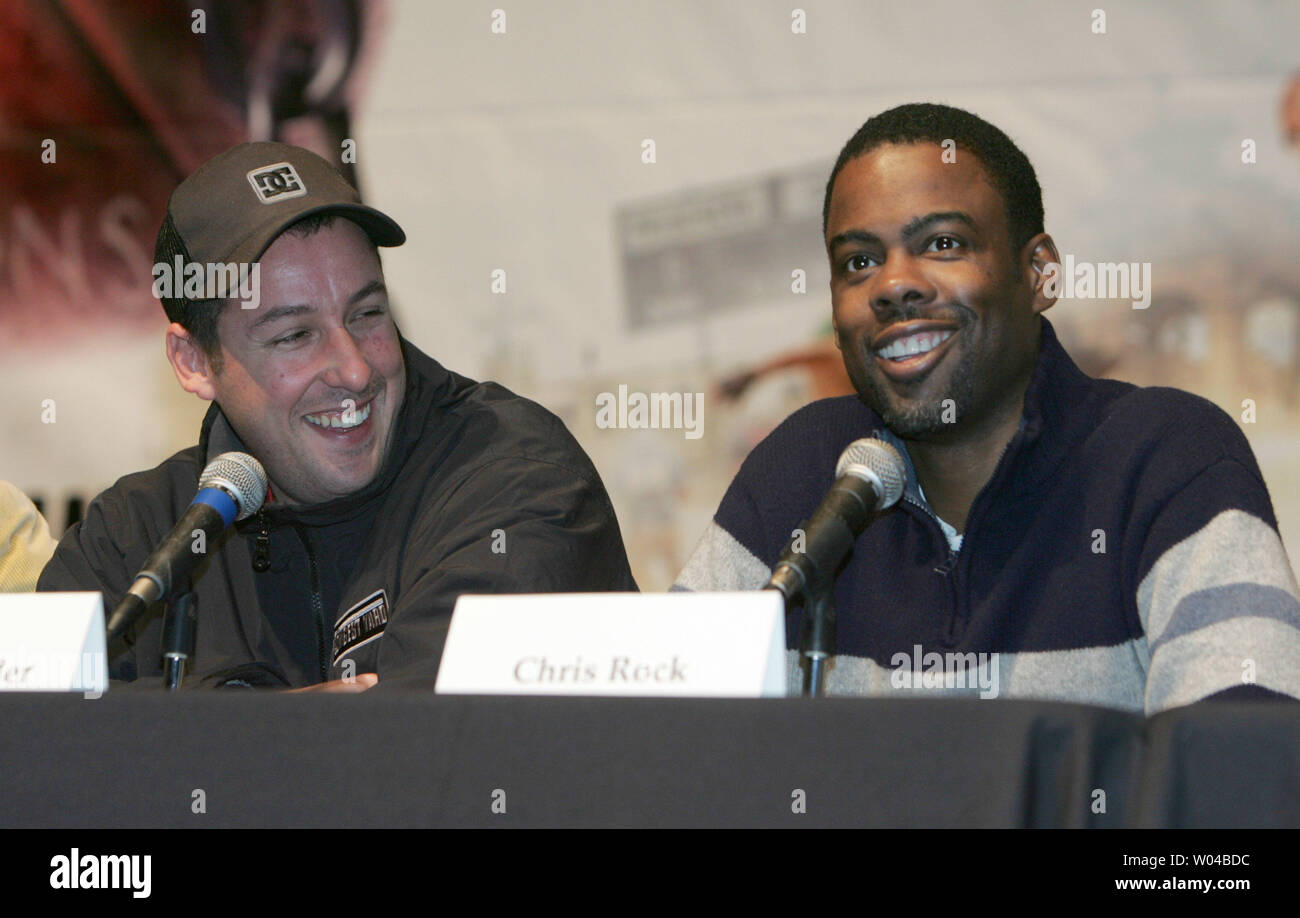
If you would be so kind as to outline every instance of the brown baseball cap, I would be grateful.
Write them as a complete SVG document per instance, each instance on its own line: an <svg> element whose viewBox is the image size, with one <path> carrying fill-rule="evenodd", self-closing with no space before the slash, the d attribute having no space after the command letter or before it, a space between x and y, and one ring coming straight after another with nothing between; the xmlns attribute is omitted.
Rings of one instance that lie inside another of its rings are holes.
<svg viewBox="0 0 1300 918"><path fill-rule="evenodd" d="M324 213L338 214L358 224L377 246L394 247L405 243L405 233L389 216L362 203L357 191L327 160L304 148L276 142L242 143L208 160L178 186L171 195L155 249L155 262L171 263L178 254L185 262L238 264L256 262L281 232L305 217ZM169 318L176 322L184 300L166 296L162 301Z"/></svg>

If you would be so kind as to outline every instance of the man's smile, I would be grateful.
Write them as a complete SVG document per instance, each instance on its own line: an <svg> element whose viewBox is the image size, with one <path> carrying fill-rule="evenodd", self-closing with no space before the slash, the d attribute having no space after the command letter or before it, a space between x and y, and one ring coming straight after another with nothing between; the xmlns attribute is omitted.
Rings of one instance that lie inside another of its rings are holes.
<svg viewBox="0 0 1300 918"><path fill-rule="evenodd" d="M317 413L304 415L305 420L321 428L338 429L348 429L360 426L367 420L371 412L373 398L362 405L355 405L336 409L332 409Z"/></svg>
<svg viewBox="0 0 1300 918"><path fill-rule="evenodd" d="M882 373L892 381L908 383L919 381L941 362L952 347L951 342L960 334L960 329L952 322L918 321L892 325L876 337L870 348Z"/></svg>
<svg viewBox="0 0 1300 918"><path fill-rule="evenodd" d="M302 416L311 430L332 445L350 448L365 448L372 440L375 427L371 417L377 407L375 400L376 396L372 396L368 401L354 407L347 406Z"/></svg>

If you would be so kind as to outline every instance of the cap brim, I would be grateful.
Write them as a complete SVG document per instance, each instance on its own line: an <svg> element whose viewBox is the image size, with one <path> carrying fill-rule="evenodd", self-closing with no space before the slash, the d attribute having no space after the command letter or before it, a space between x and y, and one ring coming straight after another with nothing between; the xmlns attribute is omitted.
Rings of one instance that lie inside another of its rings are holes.
<svg viewBox="0 0 1300 918"><path fill-rule="evenodd" d="M346 203L330 203L296 212L289 218L276 221L259 228L257 232L243 241L227 260L234 263L254 262L260 259L277 237L294 224L308 217L324 214L335 214L348 219L360 226L377 246L394 247L404 244L407 236L396 222L381 212L364 204Z"/></svg>

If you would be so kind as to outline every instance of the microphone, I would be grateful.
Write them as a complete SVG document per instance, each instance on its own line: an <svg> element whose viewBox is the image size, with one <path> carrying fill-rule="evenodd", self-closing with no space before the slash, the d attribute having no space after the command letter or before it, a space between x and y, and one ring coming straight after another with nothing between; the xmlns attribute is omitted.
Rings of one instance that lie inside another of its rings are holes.
<svg viewBox="0 0 1300 918"><path fill-rule="evenodd" d="M845 449L837 463L835 482L812 516L792 538L777 563L765 588L780 590L788 608L802 598L813 601L812 589L827 585L860 534L879 513L893 506L902 495L906 474L904 461L894 447L880 439L864 438L853 442Z"/></svg>
<svg viewBox="0 0 1300 918"><path fill-rule="evenodd" d="M228 452L220 455L205 468L199 479L199 489L193 501L160 545L146 560L131 587L108 619L106 630L109 644L124 634L152 604L170 598L174 588L185 581L204 553L208 539L216 537L235 521L244 519L258 511L265 499L269 481L262 466L253 456L239 452Z"/></svg>

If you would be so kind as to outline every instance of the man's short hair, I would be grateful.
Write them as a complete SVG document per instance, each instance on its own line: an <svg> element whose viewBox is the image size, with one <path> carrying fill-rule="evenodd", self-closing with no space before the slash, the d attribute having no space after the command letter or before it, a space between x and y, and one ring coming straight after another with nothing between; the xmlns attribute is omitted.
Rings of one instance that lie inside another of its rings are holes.
<svg viewBox="0 0 1300 918"><path fill-rule="evenodd" d="M221 352L218 333L218 323L225 301L219 300L194 301L179 297L162 297L164 310L187 331L202 350L215 370L221 369ZM171 264L177 254L187 254L169 216L158 233L154 262ZM332 226L337 219L348 219L342 214L327 212L309 215L285 228L281 235L286 233L301 237L307 237L320 230ZM375 246L376 256L379 257L378 247Z"/></svg>
<svg viewBox="0 0 1300 918"><path fill-rule="evenodd" d="M1013 249L1018 250L1032 237L1044 231L1044 215L1040 187L1033 168L1025 154L998 128L969 112L958 108L932 103L910 103L885 111L867 120L844 146L835 164L826 187L823 211L823 235L827 229L831 196L836 177L848 162L885 144L931 143L939 145L948 140L979 159L1004 202Z"/></svg>

